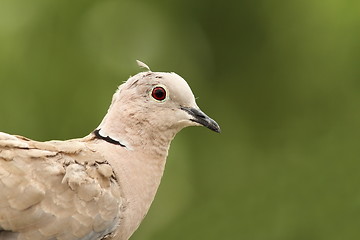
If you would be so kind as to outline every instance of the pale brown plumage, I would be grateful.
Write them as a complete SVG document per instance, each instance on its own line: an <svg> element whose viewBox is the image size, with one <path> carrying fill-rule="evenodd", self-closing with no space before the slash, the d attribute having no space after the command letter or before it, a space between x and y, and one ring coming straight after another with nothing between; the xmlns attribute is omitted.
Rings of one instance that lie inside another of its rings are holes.
<svg viewBox="0 0 360 240"><path fill-rule="evenodd" d="M56 235L60 239L92 239L112 233L121 222L121 208L125 207L117 181L116 177L111 167L104 157L87 147L87 142L94 140L90 137L76 140L64 141L36 142L23 137L0 134L0 225L3 230L11 230L0 232L0 239L48 239Z"/></svg>
<svg viewBox="0 0 360 240"><path fill-rule="evenodd" d="M203 125L215 131L220 132L219 126L198 108L190 88L181 77L173 73L149 72L139 73L120 86L104 119L96 130L84 138L65 141L38 142L23 137L0 133L0 240L127 240L137 228L149 209L161 180L170 143L176 133L186 126ZM154 95L154 89L158 90L158 95Z"/></svg>

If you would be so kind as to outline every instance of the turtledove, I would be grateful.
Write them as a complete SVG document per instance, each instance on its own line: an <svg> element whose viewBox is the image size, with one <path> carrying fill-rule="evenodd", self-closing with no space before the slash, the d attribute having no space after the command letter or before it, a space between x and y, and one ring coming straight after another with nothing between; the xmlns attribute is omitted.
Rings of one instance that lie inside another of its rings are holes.
<svg viewBox="0 0 360 240"><path fill-rule="evenodd" d="M145 63L137 62L141 67L145 67L147 71L141 72L130 78L118 88L113 96L111 104L106 115L98 127L86 137L72 140L39 142L20 136L0 132L0 240L127 240L138 227L151 205L162 177L170 144L175 135L184 127L202 125L216 132L220 132L220 126L200 110L195 101L194 95L185 80L175 73L159 72L152 72Z"/></svg>

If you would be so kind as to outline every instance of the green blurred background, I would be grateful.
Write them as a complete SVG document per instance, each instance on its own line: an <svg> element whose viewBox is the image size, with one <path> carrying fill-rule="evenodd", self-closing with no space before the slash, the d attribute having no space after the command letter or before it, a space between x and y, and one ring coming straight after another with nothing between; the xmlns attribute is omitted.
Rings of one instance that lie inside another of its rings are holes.
<svg viewBox="0 0 360 240"><path fill-rule="evenodd" d="M184 129L173 141L163 181L150 212L132 240L188 239L307 240L360 239L360 149L359 144L360 130L360 1L348 0L274 0L207 1L181 0L166 1L66 0L0 0L0 131L23 135L39 140L66 139L85 136L97 126L106 112L117 85L139 71L134 59L145 61L154 71L174 71L186 78L197 97L199 106L222 126L220 135L203 128Z"/></svg>

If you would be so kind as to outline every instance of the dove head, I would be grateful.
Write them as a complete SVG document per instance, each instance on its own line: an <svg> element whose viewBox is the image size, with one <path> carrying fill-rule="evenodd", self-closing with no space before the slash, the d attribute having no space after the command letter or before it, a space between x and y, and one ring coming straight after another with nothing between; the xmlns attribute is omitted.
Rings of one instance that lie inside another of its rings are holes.
<svg viewBox="0 0 360 240"><path fill-rule="evenodd" d="M154 141L161 141L152 144L166 144L161 142L170 142L177 132L183 128L189 126L204 126L216 132L220 132L220 128L218 124L199 109L195 101L195 98L187 82L181 77L175 73L155 72L148 71L139 73L129 79L119 87L113 97L112 103L105 118L97 129L97 134L105 138L120 142L121 144L130 148L136 145L145 145Z"/></svg>

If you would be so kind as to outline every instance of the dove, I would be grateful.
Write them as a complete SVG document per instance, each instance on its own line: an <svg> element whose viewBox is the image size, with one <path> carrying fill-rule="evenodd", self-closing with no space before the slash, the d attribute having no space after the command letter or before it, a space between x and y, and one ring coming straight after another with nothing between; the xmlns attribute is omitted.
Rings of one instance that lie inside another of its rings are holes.
<svg viewBox="0 0 360 240"><path fill-rule="evenodd" d="M15 135L0 132L0 240L128 240L139 226L148 211L156 193L162 177L170 144L178 131L189 126L204 126L215 132L220 132L220 127L216 122L201 111L187 82L174 72L152 72L145 63L137 63L147 69L131 77L119 87L113 96L109 109L98 127L88 135L82 138L63 141L56 140L41 142Z"/></svg>

